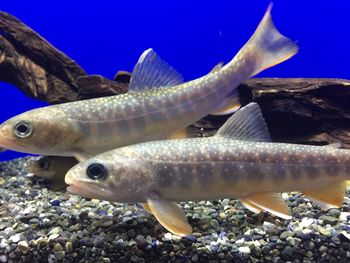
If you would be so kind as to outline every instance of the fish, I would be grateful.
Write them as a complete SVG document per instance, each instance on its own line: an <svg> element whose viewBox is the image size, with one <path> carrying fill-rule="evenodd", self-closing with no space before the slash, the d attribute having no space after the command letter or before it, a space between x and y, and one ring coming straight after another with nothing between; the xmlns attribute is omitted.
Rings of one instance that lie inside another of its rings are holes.
<svg viewBox="0 0 350 263"><path fill-rule="evenodd" d="M69 185L67 189L71 193L85 197L107 200L117 202L131 202L142 203L168 231L181 236L190 235L192 231L185 214L176 202L212 200L227 198L238 198L243 205L254 213L265 211L286 220L293 218L280 193L299 191L323 209L340 207L343 202L347 181L350 177L350 151L338 148L339 144L324 146L314 146L271 142L268 129L260 108L256 103L252 102L239 110L228 119L212 137L192 138L146 142L119 148L98 155L74 166L66 173L65 182Z"/></svg>
<svg viewBox="0 0 350 263"><path fill-rule="evenodd" d="M67 185L65 184L64 179L65 175L69 169L79 162L73 157L49 156L42 156L37 159L32 160L27 163L27 170L37 176L41 177L50 181L50 189L55 190L61 190L65 189Z"/></svg>
<svg viewBox="0 0 350 263"><path fill-rule="evenodd" d="M134 68L127 93L119 95L48 106L27 111L8 120L0 125L0 147L22 152L44 155L65 156L73 156L81 161L100 153L119 147L149 141L171 138L183 137L183 129L210 113L220 112L221 108L228 114L228 105L237 94L237 86L244 80L268 68L284 61L296 54L298 49L297 45L292 41L278 32L271 19L271 11L272 5L270 5L253 35L230 62L197 79L183 83L181 75L158 56L153 49L148 49L142 54Z"/></svg>

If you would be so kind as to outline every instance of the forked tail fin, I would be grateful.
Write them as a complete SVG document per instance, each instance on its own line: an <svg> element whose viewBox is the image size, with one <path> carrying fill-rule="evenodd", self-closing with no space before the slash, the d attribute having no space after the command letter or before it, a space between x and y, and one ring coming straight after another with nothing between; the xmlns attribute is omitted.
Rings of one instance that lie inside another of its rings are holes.
<svg viewBox="0 0 350 263"><path fill-rule="evenodd" d="M271 67L284 61L288 59L297 53L298 49L297 45L292 41L286 37L281 34L276 28L273 23L271 16L272 3L271 2L264 16L253 35L246 44L245 47L256 52L256 62L257 60L256 68L252 75L254 75L262 71L267 68ZM241 52L245 52L245 48L241 48Z"/></svg>

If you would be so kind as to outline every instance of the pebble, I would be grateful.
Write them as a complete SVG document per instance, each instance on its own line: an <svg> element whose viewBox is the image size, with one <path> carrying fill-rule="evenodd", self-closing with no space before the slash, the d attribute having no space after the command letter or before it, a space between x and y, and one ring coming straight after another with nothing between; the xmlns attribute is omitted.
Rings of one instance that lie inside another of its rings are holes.
<svg viewBox="0 0 350 263"><path fill-rule="evenodd" d="M323 221L325 225L330 224L328 225L334 226L338 221L338 219L332 216L324 215L320 216L319 219Z"/></svg>
<svg viewBox="0 0 350 263"><path fill-rule="evenodd" d="M13 242L14 243L18 243L21 239L21 234L14 234L16 235L12 235L9 239L9 241Z"/></svg>
<svg viewBox="0 0 350 263"><path fill-rule="evenodd" d="M296 234L291 231L285 231L281 233L279 237L281 240L284 240L288 238L289 237L291 237L295 235Z"/></svg>
<svg viewBox="0 0 350 263"><path fill-rule="evenodd" d="M250 254L251 253L251 249L247 246L242 246L244 247L239 247L239 252L241 252L243 254Z"/></svg>
<svg viewBox="0 0 350 263"><path fill-rule="evenodd" d="M5 262L3 263L7 262L7 256L5 255L0 255L0 262Z"/></svg>
<svg viewBox="0 0 350 263"><path fill-rule="evenodd" d="M63 249L62 245L60 243L56 243L53 248L54 248L55 253L56 252L64 250Z"/></svg>
<svg viewBox="0 0 350 263"><path fill-rule="evenodd" d="M27 242L25 241L22 241L18 242L18 248L21 252L25 254L26 253L29 251L29 247Z"/></svg>

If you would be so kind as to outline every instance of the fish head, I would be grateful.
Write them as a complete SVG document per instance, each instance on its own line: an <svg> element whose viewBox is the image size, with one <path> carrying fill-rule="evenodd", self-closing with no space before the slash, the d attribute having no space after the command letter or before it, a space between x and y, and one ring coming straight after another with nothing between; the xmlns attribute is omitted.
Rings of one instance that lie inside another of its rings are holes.
<svg viewBox="0 0 350 263"><path fill-rule="evenodd" d="M85 197L120 202L141 202L150 190L152 184L153 170L148 163L140 158L135 158L131 156L126 156L122 154L118 154L119 148L96 156L76 165L68 171L65 177L65 182L70 186L66 189L73 194Z"/></svg>
<svg viewBox="0 0 350 263"><path fill-rule="evenodd" d="M46 179L52 179L55 175L55 171L56 170L52 169L52 162L50 156L44 156L37 159L33 160L27 164L27 165L29 172L30 172L38 176L42 177Z"/></svg>
<svg viewBox="0 0 350 263"><path fill-rule="evenodd" d="M78 138L78 130L74 125L74 123L69 120L62 111L52 106L27 111L6 121L0 125L0 147L16 151L36 154L53 155L60 155L68 150Z"/></svg>

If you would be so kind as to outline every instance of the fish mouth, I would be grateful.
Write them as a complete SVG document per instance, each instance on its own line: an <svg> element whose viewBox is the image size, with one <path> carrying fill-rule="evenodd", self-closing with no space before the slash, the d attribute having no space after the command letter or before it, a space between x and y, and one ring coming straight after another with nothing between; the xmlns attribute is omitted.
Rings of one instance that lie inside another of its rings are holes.
<svg viewBox="0 0 350 263"><path fill-rule="evenodd" d="M72 184L71 184L65 189L71 193L77 195L88 198L99 198L101 193L101 189L88 185Z"/></svg>

